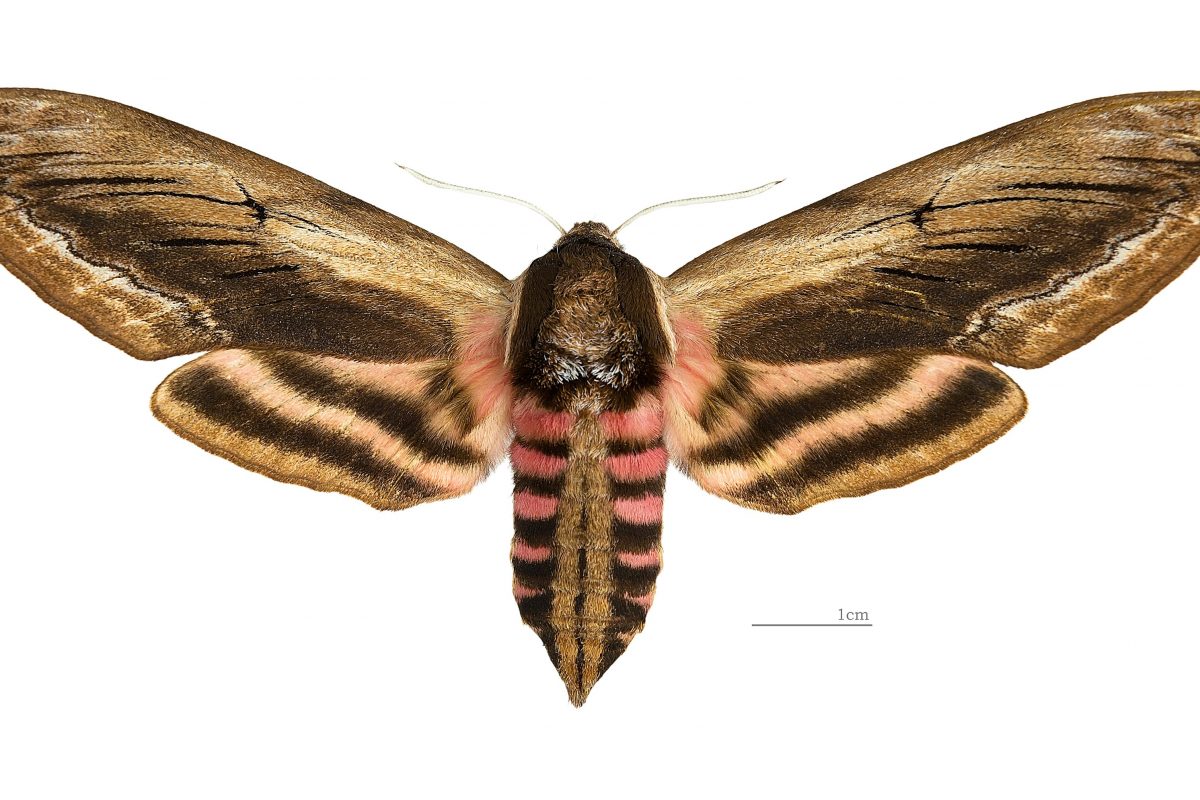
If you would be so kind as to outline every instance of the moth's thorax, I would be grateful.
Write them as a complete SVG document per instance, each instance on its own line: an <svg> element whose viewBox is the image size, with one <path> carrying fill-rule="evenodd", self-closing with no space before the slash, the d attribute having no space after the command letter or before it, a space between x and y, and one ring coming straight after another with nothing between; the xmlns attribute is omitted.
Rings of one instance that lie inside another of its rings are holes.
<svg viewBox="0 0 1200 800"><path fill-rule="evenodd" d="M563 236L549 253L534 262L524 276L509 338L509 360L517 387L536 392L549 407L576 412L590 409L595 411L631 407L640 393L656 383L666 343L651 277L639 261L622 250L606 227L598 223L580 223Z"/></svg>

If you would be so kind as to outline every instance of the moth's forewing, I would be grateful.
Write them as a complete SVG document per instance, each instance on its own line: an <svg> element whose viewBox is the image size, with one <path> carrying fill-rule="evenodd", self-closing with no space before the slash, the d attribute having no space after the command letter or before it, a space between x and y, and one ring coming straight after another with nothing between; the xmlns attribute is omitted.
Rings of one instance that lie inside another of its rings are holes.
<svg viewBox="0 0 1200 800"><path fill-rule="evenodd" d="M672 310L693 320L711 334L720 356L773 363L826 361L903 348L958 352L1024 368L1041 366L1084 343L1140 307L1200 255L1200 91L1130 95L1089 101L1039 115L911 162L746 233L697 258L669 277Z"/></svg>
<svg viewBox="0 0 1200 800"><path fill-rule="evenodd" d="M46 300L102 338L141 358L156 358L229 346L283 349L386 362L454 356L478 318L507 310L506 279L452 244L327 185L256 154L156 116L106 100L60 92L0 89L0 261Z"/></svg>

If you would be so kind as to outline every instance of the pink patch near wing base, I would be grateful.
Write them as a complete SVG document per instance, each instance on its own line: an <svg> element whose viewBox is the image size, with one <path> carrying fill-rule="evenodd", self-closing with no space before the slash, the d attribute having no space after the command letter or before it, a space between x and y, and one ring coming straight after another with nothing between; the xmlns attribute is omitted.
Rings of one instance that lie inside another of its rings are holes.
<svg viewBox="0 0 1200 800"><path fill-rule="evenodd" d="M669 405L681 405L687 413L694 416L699 413L700 404L707 391L722 379L723 369L717 359L712 345L702 325L684 317L673 317L671 321L675 334L677 345L675 368L669 371L665 387Z"/></svg>

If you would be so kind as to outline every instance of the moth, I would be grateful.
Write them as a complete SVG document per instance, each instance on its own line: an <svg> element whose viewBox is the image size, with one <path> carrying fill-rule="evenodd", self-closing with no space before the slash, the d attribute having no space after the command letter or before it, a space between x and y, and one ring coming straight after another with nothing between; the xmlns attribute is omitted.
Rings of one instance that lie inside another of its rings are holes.
<svg viewBox="0 0 1200 800"><path fill-rule="evenodd" d="M152 411L172 430L209 451L278 480L350 495L383 510L465 494L507 454L514 472L513 590L522 619L539 635L576 706L644 626L660 566L662 501L668 462L714 494L753 509L790 515L822 501L905 484L972 454L1013 427L1027 407L1023 392L996 364L1034 369L1075 349L1140 307L1200 253L1200 92L1150 93L1093 100L1042 114L913 161L754 229L699 256L664 279L646 268L600 222L579 222L513 281L439 237L305 175L205 134L114 102L53 91L0 89L0 261L44 300L108 342L143 360L205 352L169 375L153 394Z"/></svg>

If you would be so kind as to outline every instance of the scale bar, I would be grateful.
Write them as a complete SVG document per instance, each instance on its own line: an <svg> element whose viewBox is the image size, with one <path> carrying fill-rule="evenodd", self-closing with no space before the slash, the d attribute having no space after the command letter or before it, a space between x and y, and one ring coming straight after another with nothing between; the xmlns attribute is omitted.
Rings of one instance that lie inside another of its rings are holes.
<svg viewBox="0 0 1200 800"><path fill-rule="evenodd" d="M874 623L752 623L750 627L872 627Z"/></svg>

